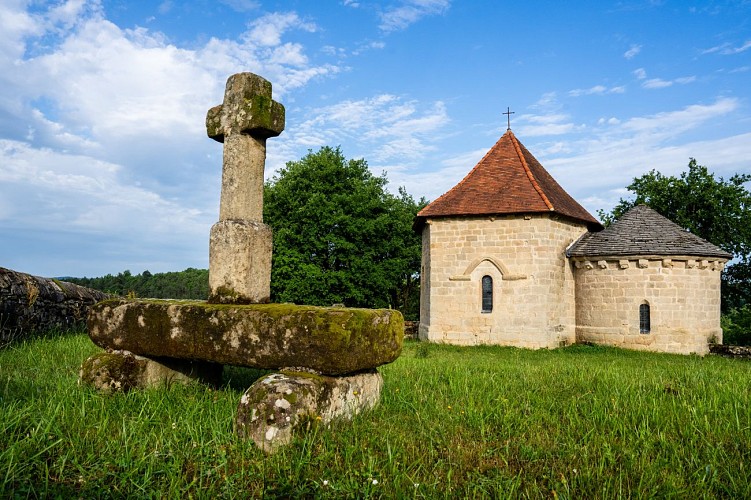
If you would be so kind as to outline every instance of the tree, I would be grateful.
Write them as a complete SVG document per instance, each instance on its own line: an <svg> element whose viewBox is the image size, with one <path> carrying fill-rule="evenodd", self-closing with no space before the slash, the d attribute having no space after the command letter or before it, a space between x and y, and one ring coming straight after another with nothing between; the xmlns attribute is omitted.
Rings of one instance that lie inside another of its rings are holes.
<svg viewBox="0 0 751 500"><path fill-rule="evenodd" d="M394 307L406 313L410 304L414 307L420 262L420 238L411 229L413 218L426 201L417 202L401 188L396 197L386 191L387 176L373 176L364 159L346 159L339 148L322 147L318 152L309 151L300 161L290 161L264 188L264 220L274 230L274 245L271 289L272 301L328 306L338 303L355 307Z"/></svg>
<svg viewBox="0 0 751 500"><path fill-rule="evenodd" d="M751 181L751 174L735 174L726 181L721 176L718 180L705 166L698 165L695 159L691 158L688 165L688 171L681 173L680 177L666 176L654 170L634 179L627 189L636 195L630 200L621 199L611 212L597 211L606 227L631 208L644 203L682 227L734 255L734 259L722 273L722 292L723 310L728 311L751 303L751 193L745 185Z"/></svg>

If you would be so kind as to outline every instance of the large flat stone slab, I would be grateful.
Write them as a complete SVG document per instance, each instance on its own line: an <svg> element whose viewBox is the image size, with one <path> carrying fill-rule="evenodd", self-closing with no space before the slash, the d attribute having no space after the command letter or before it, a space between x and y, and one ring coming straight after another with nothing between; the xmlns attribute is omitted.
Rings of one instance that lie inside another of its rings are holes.
<svg viewBox="0 0 751 500"><path fill-rule="evenodd" d="M304 368L328 375L342 375L369 369L394 361L401 352L403 333L403 317L398 311L385 309L328 308L287 304L259 304L241 305L211 304L201 301L146 300L108 300L93 306L89 314L89 335L95 344L106 349L125 350L144 356L167 357L276 370L286 368Z"/></svg>

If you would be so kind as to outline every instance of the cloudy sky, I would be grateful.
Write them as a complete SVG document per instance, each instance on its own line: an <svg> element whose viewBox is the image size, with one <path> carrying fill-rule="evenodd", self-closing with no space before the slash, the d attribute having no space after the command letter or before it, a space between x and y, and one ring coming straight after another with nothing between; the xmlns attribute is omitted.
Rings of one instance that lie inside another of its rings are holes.
<svg viewBox="0 0 751 500"><path fill-rule="evenodd" d="M511 126L517 136L563 186L590 211L612 208L633 178L654 168L668 175L683 172L691 156L722 177L751 170L751 1L633 0L592 2L457 0L206 0L149 2L77 0L51 2L4 0L0 1L0 266L42 276L98 276L125 270L158 272L208 267L208 229L217 220L221 172L221 145L205 137L205 111L221 102L226 78L235 72L254 71L272 82L275 96L287 109L286 131L268 142L267 178L286 163L324 145L341 146L346 157L366 159L375 174L386 172L393 192L401 185L417 198L435 199L459 181L506 130L506 106L513 111Z"/></svg>

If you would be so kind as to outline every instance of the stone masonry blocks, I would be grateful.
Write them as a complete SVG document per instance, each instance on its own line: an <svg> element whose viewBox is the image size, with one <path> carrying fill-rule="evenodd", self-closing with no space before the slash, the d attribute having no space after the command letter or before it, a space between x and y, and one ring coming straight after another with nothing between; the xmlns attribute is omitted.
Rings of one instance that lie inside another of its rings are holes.
<svg viewBox="0 0 751 500"><path fill-rule="evenodd" d="M466 344L493 343L534 348L559 346L561 342L572 343L575 337L574 275L563 256L567 246L587 230L584 225L561 220L546 214L532 216L526 219L510 217L479 218L441 218L426 224L423 234L423 265L429 262L429 273L423 276L421 292L421 312L428 312L428 317L421 316L420 337L425 340ZM494 307L491 313L481 313L480 281L485 274L493 277ZM463 274L469 264L479 259L483 261L471 272L469 281L450 279ZM508 269L507 277L490 261L490 256ZM470 235L477 238L471 240L461 235ZM523 279L507 279L513 275Z"/></svg>
<svg viewBox="0 0 751 500"><path fill-rule="evenodd" d="M635 349L687 354L691 353L704 354L708 352L710 342L721 342L719 272L710 270L722 267L708 262L703 270L694 264L696 259L633 256L613 258L607 268L586 269L582 266L574 266L576 285L576 329L578 341L588 341ZM640 304L650 305L651 328L649 333L640 333L639 316ZM612 291L614 300L603 302L602 297L608 291Z"/></svg>
<svg viewBox="0 0 751 500"><path fill-rule="evenodd" d="M270 302L270 283L273 240L271 227L259 222L236 220L222 220L213 225L210 233L209 256L209 286L210 290L209 303L232 303L245 304Z"/></svg>

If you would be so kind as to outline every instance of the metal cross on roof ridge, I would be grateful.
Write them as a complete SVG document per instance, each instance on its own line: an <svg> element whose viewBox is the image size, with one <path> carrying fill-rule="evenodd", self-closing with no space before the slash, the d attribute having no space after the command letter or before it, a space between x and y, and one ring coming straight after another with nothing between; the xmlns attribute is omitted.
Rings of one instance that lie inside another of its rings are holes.
<svg viewBox="0 0 751 500"><path fill-rule="evenodd" d="M510 111L510 107L507 107L507 112L502 113L502 114L507 115L507 130L511 130L510 127L510 115L516 113Z"/></svg>

